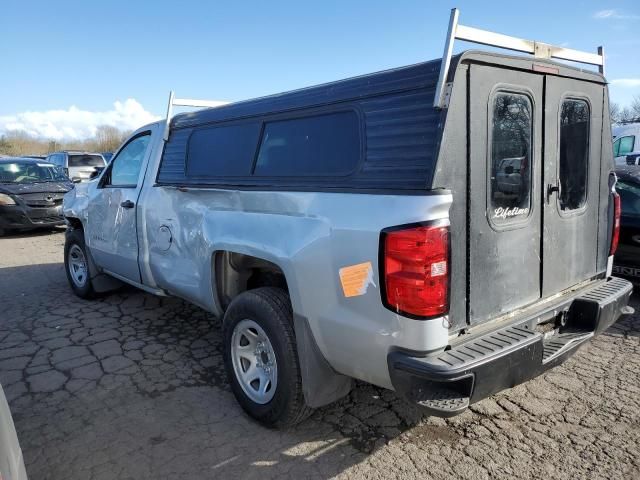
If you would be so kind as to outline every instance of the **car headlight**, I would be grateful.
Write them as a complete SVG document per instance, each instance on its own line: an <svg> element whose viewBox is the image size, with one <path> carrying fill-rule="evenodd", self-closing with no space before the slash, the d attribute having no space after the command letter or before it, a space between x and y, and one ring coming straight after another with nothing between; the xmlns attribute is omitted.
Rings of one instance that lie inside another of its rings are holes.
<svg viewBox="0 0 640 480"><path fill-rule="evenodd" d="M10 196L5 194L0 193L0 206L12 205L16 205L16 203L14 199Z"/></svg>

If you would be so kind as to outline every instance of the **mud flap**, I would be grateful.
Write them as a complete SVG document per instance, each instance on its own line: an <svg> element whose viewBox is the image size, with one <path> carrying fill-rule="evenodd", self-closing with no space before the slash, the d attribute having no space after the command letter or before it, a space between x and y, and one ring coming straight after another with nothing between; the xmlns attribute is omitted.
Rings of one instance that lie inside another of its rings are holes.
<svg viewBox="0 0 640 480"><path fill-rule="evenodd" d="M335 372L324 357L316 343L306 318L294 314L294 326L302 379L302 388L307 405L313 408L317 408L333 402L348 394L352 388L354 382L351 378Z"/></svg>

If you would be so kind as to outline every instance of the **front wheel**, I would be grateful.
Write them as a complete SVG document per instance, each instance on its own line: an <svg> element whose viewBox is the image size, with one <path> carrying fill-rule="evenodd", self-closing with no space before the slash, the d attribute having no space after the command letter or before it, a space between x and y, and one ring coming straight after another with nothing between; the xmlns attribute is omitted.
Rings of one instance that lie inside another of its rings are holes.
<svg viewBox="0 0 640 480"><path fill-rule="evenodd" d="M75 229L68 232L65 244L64 253L64 261L67 278L70 285L75 294L81 298L88 299L93 297L95 293L91 283L88 259L84 239L84 232L79 229Z"/></svg>
<svg viewBox="0 0 640 480"><path fill-rule="evenodd" d="M311 412L304 399L300 369L293 326L292 309L288 294L280 288L262 287L242 293L233 300L226 312L223 321L224 357L225 365L233 393L241 406L250 416L267 426L280 428L291 426L304 420Z"/></svg>

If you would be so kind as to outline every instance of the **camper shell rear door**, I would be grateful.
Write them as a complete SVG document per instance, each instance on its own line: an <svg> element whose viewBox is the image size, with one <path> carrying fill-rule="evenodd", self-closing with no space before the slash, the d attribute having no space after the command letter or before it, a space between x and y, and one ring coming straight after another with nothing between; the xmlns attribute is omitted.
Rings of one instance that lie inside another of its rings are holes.
<svg viewBox="0 0 640 480"><path fill-rule="evenodd" d="M467 323L471 325L482 323L525 307L596 276L599 272L598 251L605 247L598 242L602 202L607 200L608 192L602 190L601 165L604 84L550 74L550 69L534 71L535 62L528 61L529 71L471 62L468 71L468 229L467 244L468 266L468 296Z"/></svg>

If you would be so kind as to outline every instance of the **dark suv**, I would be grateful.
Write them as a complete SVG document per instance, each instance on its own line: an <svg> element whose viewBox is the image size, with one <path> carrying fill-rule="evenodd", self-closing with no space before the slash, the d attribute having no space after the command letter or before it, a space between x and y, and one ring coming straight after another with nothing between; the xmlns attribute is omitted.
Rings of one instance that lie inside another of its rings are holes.
<svg viewBox="0 0 640 480"><path fill-rule="evenodd" d="M640 167L636 166L616 168L617 181L616 188L621 200L621 219L618 248L615 257L613 271L616 275L627 278L635 283L640 283Z"/></svg>
<svg viewBox="0 0 640 480"><path fill-rule="evenodd" d="M72 184L60 169L54 165L30 158L13 158L9 157L0 159L0 235L13 230L26 230L41 227L51 227L65 224L62 214L62 203L64 194L73 188Z"/></svg>

